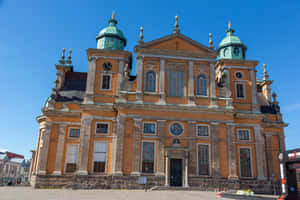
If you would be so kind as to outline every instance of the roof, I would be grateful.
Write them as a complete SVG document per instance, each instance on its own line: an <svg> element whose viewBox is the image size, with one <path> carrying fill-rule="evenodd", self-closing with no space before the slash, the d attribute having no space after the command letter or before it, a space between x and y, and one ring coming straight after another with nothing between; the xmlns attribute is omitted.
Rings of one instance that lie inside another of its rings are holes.
<svg viewBox="0 0 300 200"><path fill-rule="evenodd" d="M24 159L24 156L22 155L10 152L7 152L7 155L9 159L15 158L19 158Z"/></svg>
<svg viewBox="0 0 300 200"><path fill-rule="evenodd" d="M86 72L67 72L66 71L64 84L59 92L59 95L56 101L61 102L72 101L79 102L83 101L84 93L86 88L87 74Z"/></svg>

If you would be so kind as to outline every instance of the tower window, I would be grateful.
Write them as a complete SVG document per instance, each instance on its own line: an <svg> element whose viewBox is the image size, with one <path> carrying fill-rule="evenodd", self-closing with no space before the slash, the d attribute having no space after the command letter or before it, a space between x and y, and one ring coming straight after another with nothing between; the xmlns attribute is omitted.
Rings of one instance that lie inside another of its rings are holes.
<svg viewBox="0 0 300 200"><path fill-rule="evenodd" d="M156 73L153 71L148 71L146 74L146 80L145 91L148 92L155 92L156 90Z"/></svg>
<svg viewBox="0 0 300 200"><path fill-rule="evenodd" d="M204 75L198 75L197 80L197 95L204 96L208 96L208 80L206 76Z"/></svg>
<svg viewBox="0 0 300 200"><path fill-rule="evenodd" d="M236 86L236 94L237 98L245 98L244 84L240 83L237 83Z"/></svg>
<svg viewBox="0 0 300 200"><path fill-rule="evenodd" d="M101 89L104 90L110 90L111 88L111 75L109 74L107 75L102 75Z"/></svg>

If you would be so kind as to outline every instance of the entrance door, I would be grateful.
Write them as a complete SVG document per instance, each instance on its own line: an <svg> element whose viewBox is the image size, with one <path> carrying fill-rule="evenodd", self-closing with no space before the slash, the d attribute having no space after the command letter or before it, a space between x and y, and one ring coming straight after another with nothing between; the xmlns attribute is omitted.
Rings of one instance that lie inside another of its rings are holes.
<svg viewBox="0 0 300 200"><path fill-rule="evenodd" d="M171 159L170 162L170 185L173 186L182 186L182 159Z"/></svg>

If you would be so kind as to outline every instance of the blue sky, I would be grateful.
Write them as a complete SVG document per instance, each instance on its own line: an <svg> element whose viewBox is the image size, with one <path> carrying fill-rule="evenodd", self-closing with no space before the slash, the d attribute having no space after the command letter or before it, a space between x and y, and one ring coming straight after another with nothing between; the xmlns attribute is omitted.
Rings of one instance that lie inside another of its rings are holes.
<svg viewBox="0 0 300 200"><path fill-rule="evenodd" d="M87 71L87 64L86 49L96 47L96 35L102 28L106 26L113 10L115 10L119 28L123 31L127 39L127 45L126 50L133 51L133 47L137 44L140 26L144 26L144 40L149 41L172 33L175 15L179 16L179 27L182 33L203 44L208 45L208 35L211 31L215 47L224 36L228 21L231 20L233 28L248 48L246 59L259 60L257 78L262 76L262 64L266 62L270 78L274 80L273 89L277 92L284 120L290 126L285 129L287 149L300 147L300 114L300 100L299 77L300 71L299 60L300 34L299 17L300 1L295 0L283 1L274 0L266 1L228 1L198 1L164 1L158 0L144 1L126 1L122 0L108 1L91 0L87 1L29 0L25 1L15 0L0 0L0 67L1 71L0 86L1 96L0 101L1 109L0 122L0 149L6 149L30 157L30 149L36 149L38 130L38 124L35 118L41 114L41 108L47 98L50 94L56 77L56 70L54 65L58 63L62 48L73 48L72 58L76 71Z"/></svg>

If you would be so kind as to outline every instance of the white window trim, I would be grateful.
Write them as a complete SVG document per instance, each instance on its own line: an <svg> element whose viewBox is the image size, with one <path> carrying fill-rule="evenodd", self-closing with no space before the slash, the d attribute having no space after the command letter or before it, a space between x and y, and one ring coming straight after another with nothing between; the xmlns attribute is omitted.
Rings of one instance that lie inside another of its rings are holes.
<svg viewBox="0 0 300 200"><path fill-rule="evenodd" d="M235 71L234 73L234 77L239 80L241 80L245 77L243 72L241 71ZM242 78L238 78L236 75L237 73L241 73L242 74Z"/></svg>
<svg viewBox="0 0 300 200"><path fill-rule="evenodd" d="M101 75L100 86L100 90L103 91L111 91L112 85L111 86L112 82L112 73L108 72L103 72ZM103 76L110 76L109 89L104 89L102 88L103 84Z"/></svg>
<svg viewBox="0 0 300 200"><path fill-rule="evenodd" d="M156 173L156 141L154 140L143 140L142 143L141 150L140 169L141 174L146 174L147 176L147 174L151 175ZM149 142L147 143L154 143L154 160L153 169L153 173L146 173L142 171L143 153L143 143L147 142L145 143Z"/></svg>
<svg viewBox="0 0 300 200"><path fill-rule="evenodd" d="M250 147L239 146L238 148L238 152L239 166L239 176L241 179L245 179L254 178L253 170L253 166L252 161L253 163L252 156L252 148ZM253 176L249 177L242 177L241 174L241 170L240 155L240 149L249 149L250 151L250 161L251 175Z"/></svg>
<svg viewBox="0 0 300 200"><path fill-rule="evenodd" d="M237 137L239 141L251 141L251 133L250 129L240 128L238 128L237 131ZM244 131L247 130L249 134L249 140L241 140L239 136L239 131Z"/></svg>
<svg viewBox="0 0 300 200"><path fill-rule="evenodd" d="M106 145L106 156L105 167L105 171L103 172L94 172L94 149L93 152L92 164L92 168L91 170L93 174L105 174L107 173L107 169L108 155L108 142L102 141L100 141L94 140L94 142L93 146L94 144L93 148L95 145L95 143L105 143Z"/></svg>
<svg viewBox="0 0 300 200"><path fill-rule="evenodd" d="M168 131L170 135L174 137L178 137L184 134L184 124L180 123L182 122L176 121L174 121L170 123L168 127ZM172 124L175 124L173 123L178 123L182 126L183 130L181 134L177 136L176 136L172 134L170 129Z"/></svg>
<svg viewBox="0 0 300 200"><path fill-rule="evenodd" d="M197 162L196 160L197 164L197 176L206 177L211 177L211 145L208 143L197 143L197 147L196 149L197 153L196 151L197 157ZM209 175L199 175L199 166L198 153L199 145L207 145L209 150Z"/></svg>
<svg viewBox="0 0 300 200"><path fill-rule="evenodd" d="M197 137L206 138L210 137L211 133L210 135L210 125L206 124L196 124L196 135ZM198 133L198 127L201 126L207 126L208 128L208 136L199 136Z"/></svg>
<svg viewBox="0 0 300 200"><path fill-rule="evenodd" d="M81 127L68 127L67 131L68 139L79 139L81 134ZM80 129L80 133L79 137L70 137L71 129Z"/></svg>
<svg viewBox="0 0 300 200"><path fill-rule="evenodd" d="M143 135L147 135L152 136L157 135L157 123L152 121L143 121L143 126L142 124L143 131ZM155 130L154 134L148 133L144 133L144 126L145 122L147 125L148 123L155 124Z"/></svg>
<svg viewBox="0 0 300 200"><path fill-rule="evenodd" d="M237 99L246 99L246 90L245 83L238 81L240 82L236 82L235 85L235 95ZM237 94L237 84L241 84L243 87L244 97L238 97Z"/></svg>
<svg viewBox="0 0 300 200"><path fill-rule="evenodd" d="M108 122L102 122L99 121L95 122L95 132L94 130L95 135L109 135L110 133L110 123ZM108 132L106 133L98 133L96 132L97 128L97 124L107 124L108 126Z"/></svg>
<svg viewBox="0 0 300 200"><path fill-rule="evenodd" d="M79 153L80 147L79 145L81 145L77 143L73 144L75 143L69 143L67 144L66 145L66 151L65 158L64 169L64 173L71 174L76 173L76 172L78 169ZM76 171L74 172L66 172L66 167L68 158L68 154L69 150L68 145L78 145L78 154L77 157L78 155L76 166Z"/></svg>
<svg viewBox="0 0 300 200"><path fill-rule="evenodd" d="M156 69L148 68L150 69L146 69L144 75L144 94L151 94L149 95L153 94L157 94L158 90L158 74ZM155 91L153 92L146 91L146 87L147 81L146 76L147 78L147 74L150 70L151 71L155 73Z"/></svg>
<svg viewBox="0 0 300 200"><path fill-rule="evenodd" d="M194 88L196 88L195 95L196 93L196 97L209 97L210 85L210 79L208 75L206 74L208 73L205 73L201 72L203 73L198 73L196 76L196 80L195 78L196 85L195 83L196 87ZM207 95L201 95L197 94L198 86L198 76L200 75L204 75L206 77L207 81Z"/></svg>

